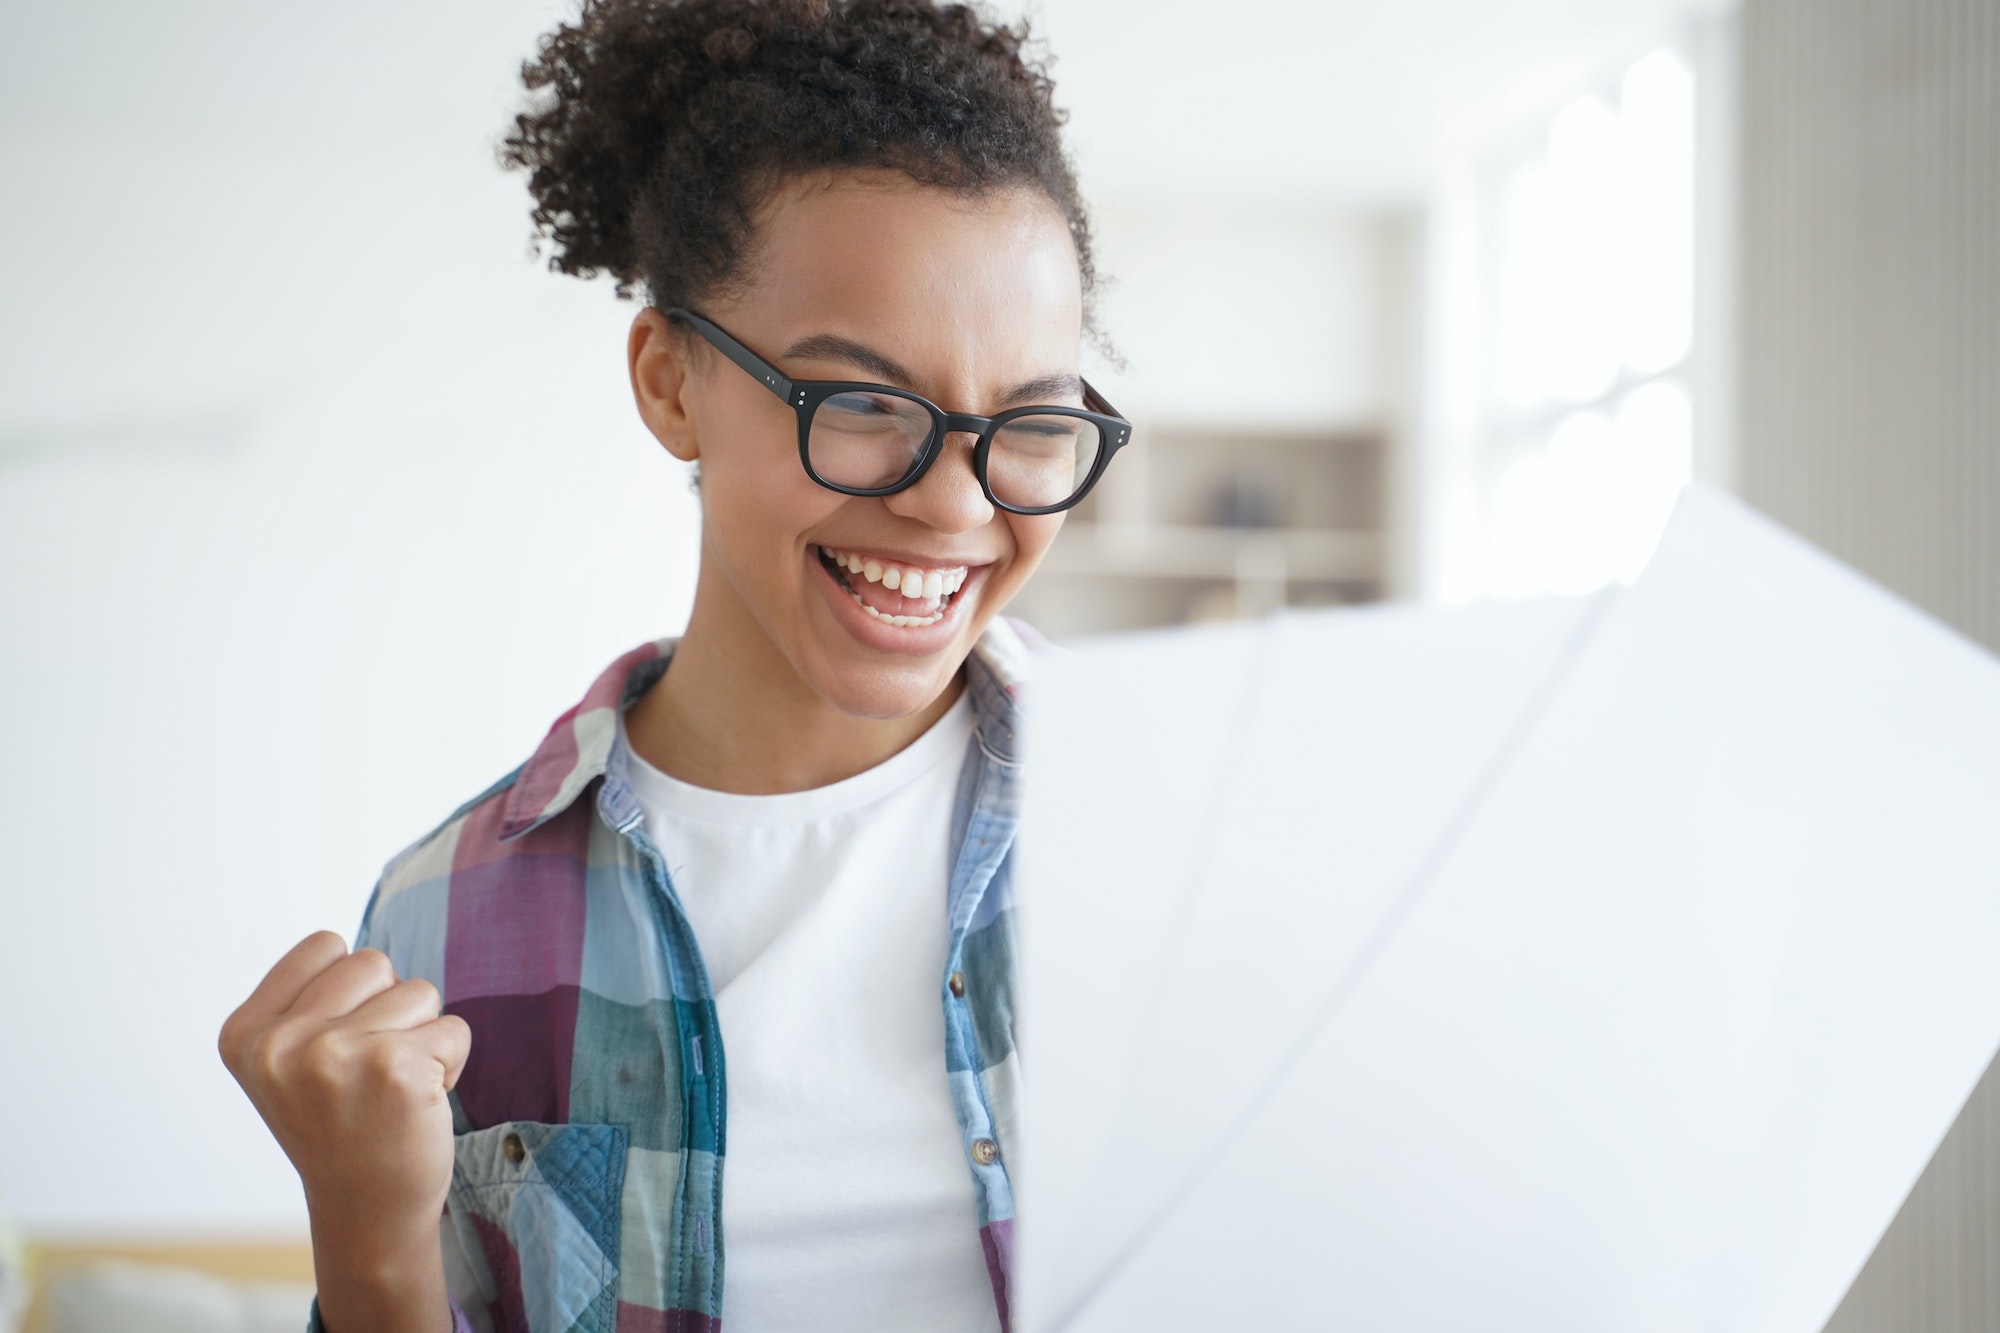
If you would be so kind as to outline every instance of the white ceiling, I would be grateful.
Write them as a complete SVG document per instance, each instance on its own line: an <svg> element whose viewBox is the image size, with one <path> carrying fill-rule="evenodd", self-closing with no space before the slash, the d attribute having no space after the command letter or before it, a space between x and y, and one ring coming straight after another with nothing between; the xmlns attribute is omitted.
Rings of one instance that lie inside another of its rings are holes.
<svg viewBox="0 0 2000 1333"><path fill-rule="evenodd" d="M1013 0L1011 8L1035 18L1057 54L1058 97L1073 109L1072 133L1091 195L1113 198L1198 190L1242 192L1315 202L1389 202L1419 198L1439 156L1512 113L1553 102L1610 61L1670 35L1689 13L1730 8L1731 0L1263 0L1255 5L1201 0Z"/></svg>
<svg viewBox="0 0 2000 1333"><path fill-rule="evenodd" d="M1058 97L1073 110L1072 134L1092 195L1122 197L1188 193L1188 186L1340 202L1416 197L1441 149L1508 108L1554 99L1607 60L1654 40L1690 10L1728 7L1732 0L1265 0L1255 5L1197 0L999 0L1001 10L1031 15L1057 55ZM0 21L14 50L34 53L0 88L0 129L39 126L228 138L295 136L366 152L385 138L495 136L515 99L513 72L539 32L571 7L560 0L350 0L338 5L271 5L253 0L184 0L174 5L108 0L59 4L0 0Z"/></svg>

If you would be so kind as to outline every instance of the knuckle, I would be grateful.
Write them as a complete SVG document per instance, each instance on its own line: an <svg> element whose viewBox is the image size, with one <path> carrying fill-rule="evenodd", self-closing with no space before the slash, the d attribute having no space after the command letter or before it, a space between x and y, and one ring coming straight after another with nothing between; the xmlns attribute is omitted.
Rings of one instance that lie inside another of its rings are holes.
<svg viewBox="0 0 2000 1333"><path fill-rule="evenodd" d="M244 1070L262 1083L275 1083L282 1078L286 1063L287 1048L275 1027L258 1032L249 1042L244 1054Z"/></svg>
<svg viewBox="0 0 2000 1333"><path fill-rule="evenodd" d="M437 1022L448 1051L460 1058L468 1054L471 1048L473 1034L470 1025L458 1015L441 1015Z"/></svg>
<svg viewBox="0 0 2000 1333"><path fill-rule="evenodd" d="M329 1029L317 1034L305 1043L297 1058L297 1063L302 1076L318 1084L330 1086L342 1083L351 1058L347 1043L337 1029Z"/></svg>
<svg viewBox="0 0 2000 1333"><path fill-rule="evenodd" d="M225 1064L234 1070L237 1066L245 1042L244 1021L240 1010L230 1013L221 1026L217 1038L217 1049Z"/></svg>
<svg viewBox="0 0 2000 1333"><path fill-rule="evenodd" d="M362 1062L367 1081L372 1088L391 1093L404 1092L412 1082L411 1072L413 1062L408 1059L402 1042L384 1040L372 1044Z"/></svg>
<svg viewBox="0 0 2000 1333"><path fill-rule="evenodd" d="M406 988L412 999L419 1001L435 1014L442 1009L442 998L436 986L425 978L413 977L398 984Z"/></svg>
<svg viewBox="0 0 2000 1333"><path fill-rule="evenodd" d="M381 971L393 975L393 966L387 955L380 950L370 947L355 950L351 956L356 966L366 968L372 971Z"/></svg>
<svg viewBox="0 0 2000 1333"><path fill-rule="evenodd" d="M305 938L289 952L286 959L298 959L307 964L310 972L316 976L338 963L348 955L344 939L332 931L320 930Z"/></svg>
<svg viewBox="0 0 2000 1333"><path fill-rule="evenodd" d="M348 965L365 980L373 984L379 989L386 989L395 984L396 978L394 967L386 954L371 948L356 950L349 956Z"/></svg>

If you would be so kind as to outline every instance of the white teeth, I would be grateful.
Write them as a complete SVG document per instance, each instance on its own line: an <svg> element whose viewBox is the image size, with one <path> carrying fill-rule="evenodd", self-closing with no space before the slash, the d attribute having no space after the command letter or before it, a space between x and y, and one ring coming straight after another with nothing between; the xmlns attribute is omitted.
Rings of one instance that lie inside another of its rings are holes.
<svg viewBox="0 0 2000 1333"><path fill-rule="evenodd" d="M856 554L820 548L828 560L839 568L912 598L935 599L954 594L964 587L970 571L963 567L940 570L907 569ZM930 623L923 618L915 618L912 623Z"/></svg>
<svg viewBox="0 0 2000 1333"><path fill-rule="evenodd" d="M856 600L870 616L892 626L901 628L924 627L937 623L944 618L942 612L926 616L885 615L862 601L857 596Z"/></svg>

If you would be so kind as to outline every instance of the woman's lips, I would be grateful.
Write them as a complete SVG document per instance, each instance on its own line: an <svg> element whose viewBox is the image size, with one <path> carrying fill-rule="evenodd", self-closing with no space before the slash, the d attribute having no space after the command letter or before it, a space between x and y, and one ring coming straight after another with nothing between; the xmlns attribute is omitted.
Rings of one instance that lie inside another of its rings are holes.
<svg viewBox="0 0 2000 1333"><path fill-rule="evenodd" d="M941 622L948 613L952 599L963 587L973 571L966 565L922 565L889 557L822 546L816 548L820 561L837 582L868 616L894 628L921 628Z"/></svg>
<svg viewBox="0 0 2000 1333"><path fill-rule="evenodd" d="M953 592L942 592L935 598L925 597L923 583L919 581L915 597L883 587L883 580L867 581L865 570L867 558L882 564L881 556L864 557L864 571L857 573L837 562L831 549L814 547L810 554L825 581L830 607L850 633L877 651L923 655L942 650L958 636L961 605L969 605L986 571L987 565L919 567L905 560L897 566L904 571L921 567L925 575L950 569L963 571Z"/></svg>

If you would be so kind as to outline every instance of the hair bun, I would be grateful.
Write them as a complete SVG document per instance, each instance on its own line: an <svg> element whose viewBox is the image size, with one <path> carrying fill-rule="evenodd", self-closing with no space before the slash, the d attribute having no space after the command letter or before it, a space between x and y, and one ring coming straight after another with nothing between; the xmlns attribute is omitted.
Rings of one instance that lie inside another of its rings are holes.
<svg viewBox="0 0 2000 1333"><path fill-rule="evenodd" d="M739 27L731 27L717 30L709 34L703 43L703 50L712 64L726 68L741 65L746 62L755 50L757 43L756 38L748 31Z"/></svg>
<svg viewBox="0 0 2000 1333"><path fill-rule="evenodd" d="M991 22L970 5L926 0L585 0L578 18L545 35L521 75L534 100L516 119L499 153L504 164L527 172L535 225L553 270L580 276L614 275L622 296L641 283L656 306L691 305L740 276L756 207L784 176L842 168L888 167L925 183L971 191L1024 184L1039 188L1063 210L1075 241L1088 312L1094 276L1089 232L1044 61L1030 53L1027 25Z"/></svg>

